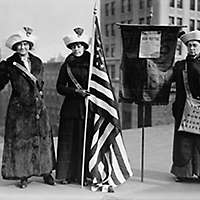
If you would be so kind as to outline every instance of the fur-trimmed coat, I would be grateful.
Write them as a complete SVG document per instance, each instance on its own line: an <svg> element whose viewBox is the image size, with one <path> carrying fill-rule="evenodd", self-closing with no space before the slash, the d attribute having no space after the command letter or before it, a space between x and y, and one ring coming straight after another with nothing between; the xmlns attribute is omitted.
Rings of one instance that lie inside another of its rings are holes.
<svg viewBox="0 0 200 200"><path fill-rule="evenodd" d="M34 82L24 73L18 69L13 64L15 61L25 67L18 54L15 53L5 61L0 62L0 90L2 90L9 81L11 83L12 91L8 106L5 127L4 145L2 163L2 175L4 179L18 179L23 177L38 176L51 172L54 168L55 158L52 135L46 108L44 104L42 88L43 88L43 65L41 60L37 57L29 53L29 57L31 64L31 72L38 80Z"/></svg>

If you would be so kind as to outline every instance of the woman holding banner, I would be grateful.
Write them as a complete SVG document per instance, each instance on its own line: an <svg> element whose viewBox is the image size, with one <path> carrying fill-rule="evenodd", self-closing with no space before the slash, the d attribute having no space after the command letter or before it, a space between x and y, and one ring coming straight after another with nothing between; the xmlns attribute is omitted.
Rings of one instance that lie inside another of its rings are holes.
<svg viewBox="0 0 200 200"><path fill-rule="evenodd" d="M3 179L16 180L20 180L19 187L23 188L27 187L28 179L32 176L42 176L46 184L55 185L54 179L51 175L51 171L54 169L55 157L52 136L46 108L44 104L43 93L43 68L42 61L37 57L33 55L30 51L33 47L35 43L35 38L32 34L32 29L28 27L24 27L22 31L12 35L6 40L6 46L15 52L13 55L0 63L0 91L10 82L11 83L12 91L8 106L5 127L4 145L2 163L2 173Z"/></svg>
<svg viewBox="0 0 200 200"><path fill-rule="evenodd" d="M71 182L81 184L81 174L82 168L83 144L85 121L85 114L86 110L85 105L85 98L88 94L86 90L88 85L89 73L90 54L87 50L89 46L89 38L84 34L84 30L81 28L75 28L72 34L67 36L63 39L66 46L71 50L71 54L67 56L66 60L62 65L59 74L56 85L58 93L64 96L65 98L61 108L60 115L60 120L58 138L57 158L56 175L56 179L58 179L61 184L67 184ZM90 140L88 135L86 141L85 176L84 181L86 185L86 177L88 178L89 175L88 170L88 151ZM90 125L90 120L88 120L88 128ZM90 119L90 116L87 118Z"/></svg>
<svg viewBox="0 0 200 200"><path fill-rule="evenodd" d="M176 83L176 98L172 108L174 119L175 117L175 132L174 136L173 157L173 164L170 172L176 176L176 181L187 181L196 178L200 177L200 126L200 116L197 116L199 111L193 110L196 106L191 107L189 102L191 98L197 103L200 98L200 37L200 31L193 31L186 34L183 34L180 38L182 42L186 45L188 52L186 59L181 61L177 61L175 65L173 74L173 78ZM191 110L195 112L194 114L188 114L187 112ZM189 115L190 119L186 119Z"/></svg>

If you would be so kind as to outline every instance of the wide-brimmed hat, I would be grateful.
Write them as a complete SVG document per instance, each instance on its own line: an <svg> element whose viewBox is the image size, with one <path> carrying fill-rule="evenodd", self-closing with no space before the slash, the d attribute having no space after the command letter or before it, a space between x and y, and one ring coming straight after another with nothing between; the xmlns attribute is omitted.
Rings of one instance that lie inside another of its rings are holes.
<svg viewBox="0 0 200 200"><path fill-rule="evenodd" d="M13 34L7 39L6 44L7 47L13 50L15 50L15 44L25 41L29 42L30 46L31 49L34 45L36 40L36 38L33 34L32 36L32 32L33 30L32 29L28 27L24 27L23 30L19 31L18 32Z"/></svg>
<svg viewBox="0 0 200 200"><path fill-rule="evenodd" d="M70 49L71 49L71 45L75 43L82 43L84 46L86 50L89 46L89 37L85 34L84 33L84 29L79 27L74 29L73 28L73 32L72 33L68 35L63 38L65 45Z"/></svg>
<svg viewBox="0 0 200 200"><path fill-rule="evenodd" d="M186 43L192 40L195 40L200 41L200 31L196 30L194 31L192 31L188 33L184 34L180 37L180 39L184 44L188 44Z"/></svg>

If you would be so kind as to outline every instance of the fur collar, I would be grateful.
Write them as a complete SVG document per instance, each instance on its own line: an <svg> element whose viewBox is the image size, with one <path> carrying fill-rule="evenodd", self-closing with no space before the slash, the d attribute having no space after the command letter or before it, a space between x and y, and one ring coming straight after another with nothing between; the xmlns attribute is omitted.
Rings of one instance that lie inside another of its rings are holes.
<svg viewBox="0 0 200 200"><path fill-rule="evenodd" d="M31 72L33 75L37 75L40 71L41 69L42 61L37 57L30 53L29 52L29 57L31 64ZM13 62L16 62L24 66L25 68L25 66L18 53L14 53L13 55L8 58L7 59L7 63L8 61L9 65L13 65Z"/></svg>

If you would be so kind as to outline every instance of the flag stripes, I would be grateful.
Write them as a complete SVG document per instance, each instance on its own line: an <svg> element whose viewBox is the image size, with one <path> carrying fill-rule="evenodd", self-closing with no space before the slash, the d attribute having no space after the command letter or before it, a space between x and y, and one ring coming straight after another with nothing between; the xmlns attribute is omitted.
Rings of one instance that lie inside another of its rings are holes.
<svg viewBox="0 0 200 200"><path fill-rule="evenodd" d="M93 156L92 157L90 161L89 161L91 168L95 165L98 159L98 157L101 150L104 154L103 149L103 145L104 145L106 140L109 135L113 130L114 126L110 123L109 124L108 122L106 127L104 123L104 125L105 127L100 126L98 132L96 132L98 135L98 139L97 141L91 150ZM94 144L94 141L91 142Z"/></svg>
<svg viewBox="0 0 200 200"><path fill-rule="evenodd" d="M111 85L110 86L109 82L106 81L100 77L96 76L97 75L92 75L91 81L96 82L102 85L106 88L112 90ZM112 99L114 99L113 93L110 97Z"/></svg>
<svg viewBox="0 0 200 200"><path fill-rule="evenodd" d="M115 111L115 113L117 118L113 117L113 115L111 115L109 110L106 110L110 108L110 107L108 104L106 109L105 106L103 109L101 104L100 106L100 102L99 101L95 101L95 97L91 98L92 94L89 98L91 100L90 103L90 107L93 112L97 113L105 118L109 121L114 125L118 127L120 130L120 126L119 117L116 113ZM114 110L114 109L115 108L111 109Z"/></svg>
<svg viewBox="0 0 200 200"><path fill-rule="evenodd" d="M99 81L98 82L96 81L91 80L91 89L93 89L97 91L95 92L99 92L104 95L108 98L108 102L109 100L109 98L112 103L114 99L113 94L111 90L111 88L108 88ZM98 95L98 93L94 94L97 95ZM93 93L96 91L91 92Z"/></svg>
<svg viewBox="0 0 200 200"><path fill-rule="evenodd" d="M94 95L95 95L95 97L99 98L97 99L101 99L103 100L109 104L109 106L113 107L115 110L118 106L117 103L116 103L105 94L106 91L99 91L102 89L98 87L95 88L91 88L90 92Z"/></svg>
<svg viewBox="0 0 200 200"><path fill-rule="evenodd" d="M123 142L122 138L119 115L118 106L114 94L104 57L102 44L100 36L100 31L98 25L97 16L95 22L94 49L93 57L93 61L91 65L91 80L89 80L89 90L91 95L88 97L90 105L91 111L95 113L94 116L94 128L91 132L92 136L91 151L91 156L89 162L89 170L93 178L93 183L95 183L97 187L108 185L116 186L126 181L128 177L132 176L132 172Z"/></svg>
<svg viewBox="0 0 200 200"><path fill-rule="evenodd" d="M116 119L119 119L117 110L109 105L110 104L101 99L96 97L97 96L91 95L90 94L89 100L95 104L102 109L110 115Z"/></svg>
<svg viewBox="0 0 200 200"><path fill-rule="evenodd" d="M93 75L92 73L93 77L95 74L96 76L101 78L101 79L105 80L105 82L109 83L109 79L106 72L104 70L96 68L94 65L93 68L94 66L93 71Z"/></svg>
<svg viewBox="0 0 200 200"><path fill-rule="evenodd" d="M97 142L99 138L99 128L103 122L103 118L98 115L98 116L95 117L96 120L94 124L95 124L94 129L92 134L93 136L92 145L91 143L91 148L93 148L93 147Z"/></svg>
<svg viewBox="0 0 200 200"><path fill-rule="evenodd" d="M125 182L125 178L122 171L121 170L121 166L119 164L120 160L117 159L119 158L115 156L117 155L113 148L113 145L111 145L110 149L112 157L112 164L113 162L112 167L113 169L112 174L112 175L116 177L117 178L113 179L113 182L116 182L116 181L120 183L121 183ZM119 183L115 183L117 184Z"/></svg>

